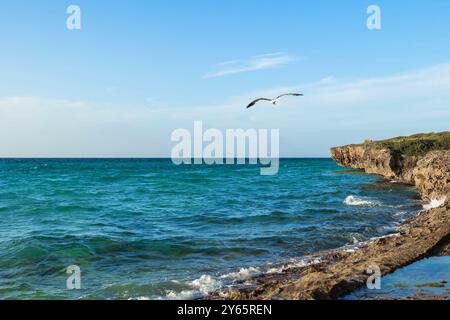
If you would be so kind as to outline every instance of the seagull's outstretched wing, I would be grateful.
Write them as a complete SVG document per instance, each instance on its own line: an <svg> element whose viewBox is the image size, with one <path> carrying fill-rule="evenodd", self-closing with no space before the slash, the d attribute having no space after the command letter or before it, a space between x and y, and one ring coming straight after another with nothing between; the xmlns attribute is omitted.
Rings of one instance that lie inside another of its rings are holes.
<svg viewBox="0 0 450 320"><path fill-rule="evenodd" d="M262 101L272 101L271 99L265 98L259 98L255 100L250 103L246 108L249 108L256 104L257 102Z"/></svg>
<svg viewBox="0 0 450 320"><path fill-rule="evenodd" d="M280 95L274 99L276 100L284 96L289 96L287 95L294 96L303 96L303 94L297 93L288 93Z"/></svg>

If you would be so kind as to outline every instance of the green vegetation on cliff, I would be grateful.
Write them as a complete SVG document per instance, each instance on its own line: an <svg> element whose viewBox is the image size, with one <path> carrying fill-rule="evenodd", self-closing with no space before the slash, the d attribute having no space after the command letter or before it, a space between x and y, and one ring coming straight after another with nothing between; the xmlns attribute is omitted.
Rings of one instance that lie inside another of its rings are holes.
<svg viewBox="0 0 450 320"><path fill-rule="evenodd" d="M432 133L422 133L409 136L396 137L394 138L371 142L379 149L389 149L393 155L402 155L407 157L412 156L420 156L434 150L450 150L450 131L444 131L446 132Z"/></svg>

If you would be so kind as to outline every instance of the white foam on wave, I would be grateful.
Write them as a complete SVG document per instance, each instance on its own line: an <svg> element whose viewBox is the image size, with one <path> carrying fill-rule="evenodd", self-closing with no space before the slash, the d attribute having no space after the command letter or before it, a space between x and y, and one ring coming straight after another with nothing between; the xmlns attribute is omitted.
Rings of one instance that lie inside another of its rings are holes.
<svg viewBox="0 0 450 320"><path fill-rule="evenodd" d="M360 206L371 206L376 205L379 203L376 201L370 200L365 198L361 198L356 196L350 195L351 196L347 196L343 203L347 205Z"/></svg>
<svg viewBox="0 0 450 320"><path fill-rule="evenodd" d="M424 210L429 210L435 208L437 208L445 204L446 200L445 196L444 198L440 199L432 199L429 204L424 204L423 207Z"/></svg>
<svg viewBox="0 0 450 320"><path fill-rule="evenodd" d="M177 292L173 290L168 290L164 299L175 300L186 300L199 299L204 297L210 293L222 287L224 283L220 280L237 281L243 281L257 276L263 274L262 270L253 266L248 268L242 268L238 271L225 274L217 278L210 275L203 275L199 278L187 283L187 285L193 289L184 290Z"/></svg>
<svg viewBox="0 0 450 320"><path fill-rule="evenodd" d="M292 259L291 262L282 265L278 267L269 268L266 272L267 274L280 273L281 273L286 270L296 268L301 268L320 263L323 260L320 258L316 258L312 259Z"/></svg>
<svg viewBox="0 0 450 320"><path fill-rule="evenodd" d="M379 239L384 239L388 238L401 236L400 235L400 233L392 233L382 236L374 237L370 238L367 242L368 243L375 241Z"/></svg>
<svg viewBox="0 0 450 320"><path fill-rule="evenodd" d="M399 211L393 214L395 215L393 216L398 217L403 216L409 213L406 211Z"/></svg>
<svg viewBox="0 0 450 320"><path fill-rule="evenodd" d="M246 280L262 274L263 272L258 268L252 267L248 267L250 268L242 268L237 272L232 272L221 276L220 278L223 279L228 279L240 281Z"/></svg>
<svg viewBox="0 0 450 320"><path fill-rule="evenodd" d="M190 282L189 286L193 288L188 290L183 290L179 292L176 292L172 290L168 290L165 298L171 300L186 300L197 299L201 298L205 296L209 293L219 288L221 285L220 281L209 275L202 275L201 277Z"/></svg>
<svg viewBox="0 0 450 320"><path fill-rule="evenodd" d="M232 272L216 277L209 275L203 275L199 278L185 284L191 288L182 291L168 290L166 291L166 295L159 299L174 300L186 300L199 299L203 298L212 292L230 285L236 281L241 282L254 278L260 275L267 274L280 273L288 269L304 267L322 262L321 258L303 258L301 259L291 259L289 262L278 267L269 267L270 264L265 267L254 267L242 268L235 272ZM148 297L138 297L139 300L144 300Z"/></svg>

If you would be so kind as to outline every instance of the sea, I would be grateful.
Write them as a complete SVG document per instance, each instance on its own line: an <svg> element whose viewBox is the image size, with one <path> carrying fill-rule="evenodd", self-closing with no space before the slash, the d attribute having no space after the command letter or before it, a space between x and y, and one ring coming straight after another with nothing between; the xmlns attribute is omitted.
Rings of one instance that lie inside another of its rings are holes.
<svg viewBox="0 0 450 320"><path fill-rule="evenodd" d="M212 291L241 283L247 279L266 273L281 272L285 267L307 265L311 254L343 247L349 248L363 241L393 233L399 223L423 209L417 193L413 187L337 166L331 158L302 158L298 159L281 159L278 175L262 176L258 165L176 165L169 159L0 159L0 299L198 299L206 296Z"/></svg>

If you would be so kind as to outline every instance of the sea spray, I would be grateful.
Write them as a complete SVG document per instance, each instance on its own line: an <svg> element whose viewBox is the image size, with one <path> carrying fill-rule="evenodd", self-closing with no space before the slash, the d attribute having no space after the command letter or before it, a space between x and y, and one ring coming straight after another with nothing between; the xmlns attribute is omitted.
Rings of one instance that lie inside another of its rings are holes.
<svg viewBox="0 0 450 320"><path fill-rule="evenodd" d="M429 210L435 208L437 208L445 204L446 200L446 198L443 198L439 199L432 199L429 204L424 204L423 207L424 210Z"/></svg>
<svg viewBox="0 0 450 320"><path fill-rule="evenodd" d="M357 206L373 206L379 204L379 202L372 200L351 195L349 196L347 196L344 201L344 204L348 205Z"/></svg>

